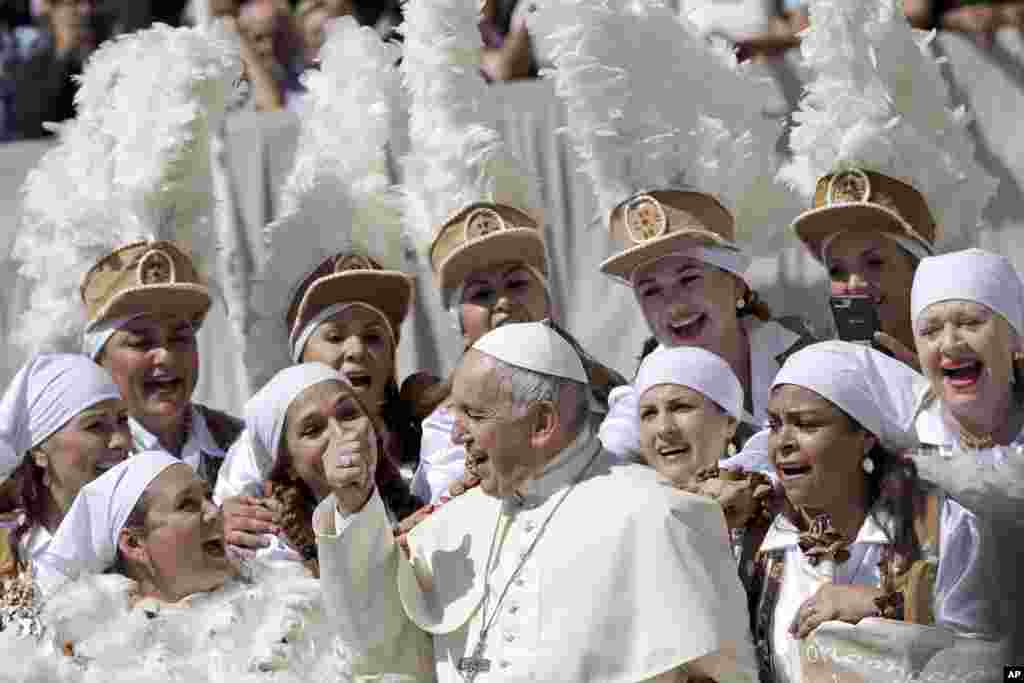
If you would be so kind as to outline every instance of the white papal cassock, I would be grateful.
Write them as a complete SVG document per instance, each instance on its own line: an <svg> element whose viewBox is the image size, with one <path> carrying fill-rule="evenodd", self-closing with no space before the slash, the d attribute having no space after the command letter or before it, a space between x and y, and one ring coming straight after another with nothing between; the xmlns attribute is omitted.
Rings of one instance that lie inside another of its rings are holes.
<svg viewBox="0 0 1024 683"><path fill-rule="evenodd" d="M472 653L480 634L487 559L493 538L498 540L491 580L489 616L521 558L574 481L580 480L557 509L517 578L512 581L488 635L484 656L491 665L476 681L558 681L631 682L647 680L695 660L718 681L755 681L756 669L749 637L747 611L720 506L709 499L687 494L659 483L655 471L639 465L621 465L586 431L514 500L499 500L474 489L445 505L410 533L411 563L396 544L379 495L375 492L363 510L349 517L338 512L333 495L321 503L314 516L325 600L346 644L358 652L357 673L398 672L415 674L417 680L461 681L457 662Z"/></svg>

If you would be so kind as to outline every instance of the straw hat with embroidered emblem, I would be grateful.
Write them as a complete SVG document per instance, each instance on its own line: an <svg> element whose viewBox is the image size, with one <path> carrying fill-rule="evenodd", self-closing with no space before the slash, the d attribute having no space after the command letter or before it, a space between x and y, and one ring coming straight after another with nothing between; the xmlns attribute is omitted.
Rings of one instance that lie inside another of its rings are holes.
<svg viewBox="0 0 1024 683"><path fill-rule="evenodd" d="M203 258L213 251L209 133L220 126L242 70L237 45L223 28L197 29L158 26L104 43L87 64L76 99L77 117L58 127L59 144L45 155L24 183L23 220L12 253L21 262L20 273L32 282L32 297L13 337L27 352L82 350L94 356L118 321L144 313L173 312L200 323L211 306L211 293L203 276Z"/></svg>
<svg viewBox="0 0 1024 683"><path fill-rule="evenodd" d="M390 179L387 158L392 112L400 86L394 45L383 43L371 28L359 26L350 16L331 21L320 55L320 69L309 71L302 77L308 91L301 103L301 131L293 168L282 190L282 214L265 229L267 257L250 289L253 318L246 338L245 363L254 388L260 386L282 368L300 361L306 341L321 323L352 305L378 313L388 326L395 349L414 297L413 278L402 271L405 265L400 198Z"/></svg>
<svg viewBox="0 0 1024 683"><path fill-rule="evenodd" d="M411 94L410 121L411 154L405 161L406 229L427 254L446 303L471 272L511 262L524 263L545 284L547 269L539 195L535 180L526 174L492 125L480 117L488 86L478 70L482 44L479 32L479 8L475 3L458 0L426 0L408 5L406 13L405 44L402 67L406 85Z"/></svg>
<svg viewBox="0 0 1024 683"><path fill-rule="evenodd" d="M617 252L601 264L602 272L627 285L638 268L668 254L688 253L742 277L750 260L744 249L771 250L784 218L778 207L792 202L770 185L776 164L774 147L781 129L762 114L772 96L768 84L759 80L720 43L705 41L690 22L664 2L561 0L541 5L536 25L556 26L553 79L568 108L569 130L598 199L602 222L607 221Z"/></svg>
<svg viewBox="0 0 1024 683"><path fill-rule="evenodd" d="M913 30L904 17L898 0L840 3L829 0L815 0L810 3L810 26L802 37L803 62L815 75L793 117L794 125L791 136L792 160L778 176L813 204L793 221L792 228L814 258L824 263L827 247L835 237L851 231L873 230L888 235L919 259L975 230L997 183L976 163L974 145L967 131L968 117L963 107L951 109L948 88L929 46L935 35Z"/></svg>

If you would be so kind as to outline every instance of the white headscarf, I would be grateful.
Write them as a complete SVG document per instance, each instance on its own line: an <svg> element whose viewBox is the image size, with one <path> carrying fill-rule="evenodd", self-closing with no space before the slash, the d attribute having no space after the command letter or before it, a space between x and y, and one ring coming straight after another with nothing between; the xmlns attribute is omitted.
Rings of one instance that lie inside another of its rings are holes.
<svg viewBox="0 0 1024 683"><path fill-rule="evenodd" d="M1024 333L1024 285L1010 261L1003 256L979 249L973 248L923 259L918 266L913 283L911 299L912 321L915 325L925 309L936 303L953 300L969 301L981 304L1004 317L1019 335Z"/></svg>
<svg viewBox="0 0 1024 683"><path fill-rule="evenodd" d="M913 447L917 443L914 422L918 400L927 388L927 381L907 365L866 346L842 341L827 341L808 346L788 358L774 380L772 388L788 383L810 389L835 405L880 440L883 446L890 450L901 450Z"/></svg>
<svg viewBox="0 0 1024 683"><path fill-rule="evenodd" d="M119 537L128 518L150 483L171 465L183 464L181 460L163 451L147 451L128 458L82 488L57 530L49 547L40 559L41 572L73 580L83 575L103 573L114 565L117 555Z"/></svg>
<svg viewBox="0 0 1024 683"><path fill-rule="evenodd" d="M268 475L276 460L282 439L288 408L305 389L328 380L349 384L343 374L328 365L318 362L311 362L288 367L279 372L247 402L244 408L245 424L250 433L254 461L264 477Z"/></svg>
<svg viewBox="0 0 1024 683"><path fill-rule="evenodd" d="M105 400L121 398L119 392L109 373L85 356L77 354L41 354L26 363L14 377L0 401L0 481L5 480L19 465L29 450L43 442L81 412Z"/></svg>
<svg viewBox="0 0 1024 683"><path fill-rule="evenodd" d="M677 347L673 348L659 348L645 358L633 383L638 399L649 389L655 386L667 384L680 385L698 392L715 403L738 421L743 419L744 393L741 384L732 369L721 357L704 349L696 347Z"/></svg>

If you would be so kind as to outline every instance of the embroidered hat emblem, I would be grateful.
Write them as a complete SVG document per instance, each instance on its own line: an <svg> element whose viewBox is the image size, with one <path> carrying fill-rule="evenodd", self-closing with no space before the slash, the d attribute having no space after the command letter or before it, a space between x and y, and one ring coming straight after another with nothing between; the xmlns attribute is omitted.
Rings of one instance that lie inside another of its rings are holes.
<svg viewBox="0 0 1024 683"><path fill-rule="evenodd" d="M137 277L140 285L155 285L175 282L175 271L172 259L165 251L158 249L152 249L145 253L139 262L137 269Z"/></svg>
<svg viewBox="0 0 1024 683"><path fill-rule="evenodd" d="M859 169L849 169L836 174L829 181L827 196L828 204L839 203L864 203L870 200L872 190L870 181L866 173Z"/></svg>
<svg viewBox="0 0 1024 683"><path fill-rule="evenodd" d="M371 262L366 257L356 254L351 254L338 257L335 262L334 272L338 273L355 270L373 270L374 268Z"/></svg>
<svg viewBox="0 0 1024 683"><path fill-rule="evenodd" d="M630 238L637 243L645 242L665 234L668 228L667 216L660 202L649 195L641 195L632 199L625 207L625 225Z"/></svg>
<svg viewBox="0 0 1024 683"><path fill-rule="evenodd" d="M478 208L467 215L464 221L464 237L466 242L484 237L489 234L503 230L506 228L504 220L497 212L489 208Z"/></svg>

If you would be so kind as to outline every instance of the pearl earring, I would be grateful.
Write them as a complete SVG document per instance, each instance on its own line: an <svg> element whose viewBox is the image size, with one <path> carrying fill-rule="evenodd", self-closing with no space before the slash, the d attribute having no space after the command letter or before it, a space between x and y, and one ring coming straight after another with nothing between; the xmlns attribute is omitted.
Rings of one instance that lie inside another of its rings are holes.
<svg viewBox="0 0 1024 683"><path fill-rule="evenodd" d="M871 457L867 456L862 460L862 467L865 473L869 475L873 473L875 469L875 465L874 461Z"/></svg>

